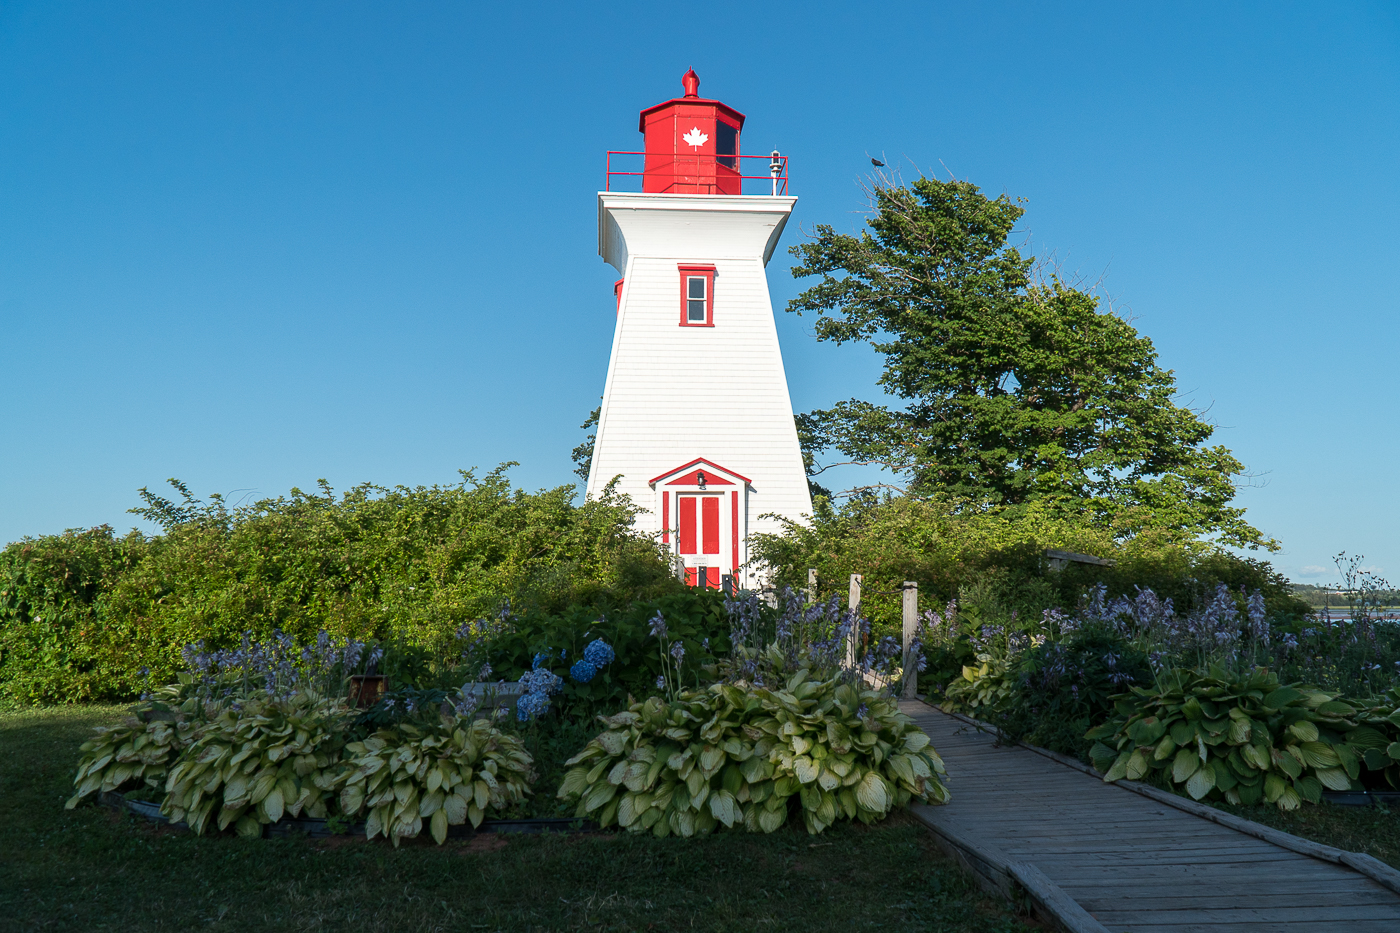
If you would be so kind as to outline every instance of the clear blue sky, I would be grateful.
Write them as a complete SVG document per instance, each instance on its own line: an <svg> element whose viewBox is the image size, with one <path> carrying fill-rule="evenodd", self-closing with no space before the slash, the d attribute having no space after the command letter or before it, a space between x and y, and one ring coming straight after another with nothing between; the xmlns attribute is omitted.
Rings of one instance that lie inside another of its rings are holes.
<svg viewBox="0 0 1400 933"><path fill-rule="evenodd" d="M694 66L703 91L746 112L745 151L790 154L798 224L857 228L867 152L1029 199L1023 227L1037 255L1054 255L1066 272L1098 280L1153 341L1191 403L1208 409L1221 441L1262 477L1240 496L1254 522L1286 545L1275 564L1299 582L1331 579L1330 555L1345 548L1400 579L1397 492L1397 218L1400 196L1400 8L1393 4L617 4L5 2L0 14L0 541L103 523L131 527L137 488L180 476L199 493L277 495L325 476L333 485L449 483L460 468L520 460L513 478L530 488L571 482L570 452L603 387L613 325L612 271L596 257L596 201L606 150L637 148L636 112L680 92L679 75ZM806 321L780 311L798 289L782 252L768 268L794 404L801 411L872 393L879 362L867 350L817 345Z"/></svg>

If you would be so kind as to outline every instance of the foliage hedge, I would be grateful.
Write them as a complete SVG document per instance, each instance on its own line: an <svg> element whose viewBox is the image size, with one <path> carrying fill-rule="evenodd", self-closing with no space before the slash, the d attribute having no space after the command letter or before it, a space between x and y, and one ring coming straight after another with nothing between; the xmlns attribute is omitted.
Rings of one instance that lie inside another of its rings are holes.
<svg viewBox="0 0 1400 933"><path fill-rule="evenodd" d="M230 509L218 496L202 503L176 482L182 501L170 501L142 490L147 505L136 511L162 524L164 533L117 535L108 525L16 542L0 550L0 698L29 704L134 697L146 682L166 683L180 667L180 650L189 643L230 646L247 630L260 639L279 629L304 644L322 629L342 638L394 640L426 647L443 646L463 623L492 612L508 597L519 607L555 613L570 605L607 609L680 589L652 542L630 530L634 509L625 498L610 497L576 506L571 485L532 493L512 488L501 468L479 479L467 470L457 485L390 489L365 484L338 496L327 486Z"/></svg>
<svg viewBox="0 0 1400 933"><path fill-rule="evenodd" d="M1233 554L1211 544L1161 529L1129 534L1111 526L1090 524L1083 516L1052 501L1005 508L938 497L856 497L838 508L819 496L810 525L788 524L782 535L756 535L752 553L774 570L777 586L805 587L809 567L818 570L819 597L845 594L851 573L864 575L861 609L879 629L899 624L901 605L900 584L907 580L919 583L922 606L958 599L964 611L978 611L989 621L1006 622L1014 612L1022 619L1039 616L1048 608L1072 609L1088 586L1105 583L1110 598L1150 588L1185 612L1210 596L1219 584L1263 592L1271 619L1307 616L1309 607L1292 595L1288 581L1265 560ZM1062 570L1051 570L1045 553L1051 547L1114 560L1112 567L1072 563Z"/></svg>

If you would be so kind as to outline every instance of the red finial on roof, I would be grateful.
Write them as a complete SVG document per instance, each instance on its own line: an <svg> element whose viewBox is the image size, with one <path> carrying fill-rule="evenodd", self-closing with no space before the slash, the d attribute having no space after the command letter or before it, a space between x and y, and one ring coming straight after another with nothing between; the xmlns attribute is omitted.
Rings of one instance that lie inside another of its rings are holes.
<svg viewBox="0 0 1400 933"><path fill-rule="evenodd" d="M698 97L699 78L693 69L689 69L682 79L685 98L694 98Z"/></svg>

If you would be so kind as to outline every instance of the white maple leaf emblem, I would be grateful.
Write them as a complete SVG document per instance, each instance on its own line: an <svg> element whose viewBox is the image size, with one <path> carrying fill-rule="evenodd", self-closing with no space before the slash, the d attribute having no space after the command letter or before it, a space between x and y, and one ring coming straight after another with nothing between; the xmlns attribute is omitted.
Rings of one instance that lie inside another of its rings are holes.
<svg viewBox="0 0 1400 933"><path fill-rule="evenodd" d="M683 141L697 149L709 140L709 136L701 131L698 127L692 127L694 128L682 137Z"/></svg>

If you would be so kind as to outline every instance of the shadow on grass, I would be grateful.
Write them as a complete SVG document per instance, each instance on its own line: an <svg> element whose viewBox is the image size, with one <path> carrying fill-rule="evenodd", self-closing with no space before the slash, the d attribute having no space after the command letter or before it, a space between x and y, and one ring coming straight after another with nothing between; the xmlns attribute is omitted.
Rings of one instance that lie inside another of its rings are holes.
<svg viewBox="0 0 1400 933"><path fill-rule="evenodd" d="M417 931L424 930L827 930L882 929L1001 933L1031 928L978 892L973 882L935 849L930 834L901 811L879 826L840 824L818 838L788 826L771 835L725 833L689 841L619 833L588 836L480 836L435 846L426 837L394 849L380 840L242 839L232 835L194 836L91 805L63 811L80 745L91 726L119 719L119 707L85 707L0 713L0 811L8 840L0 852L0 930L168 929Z"/></svg>

